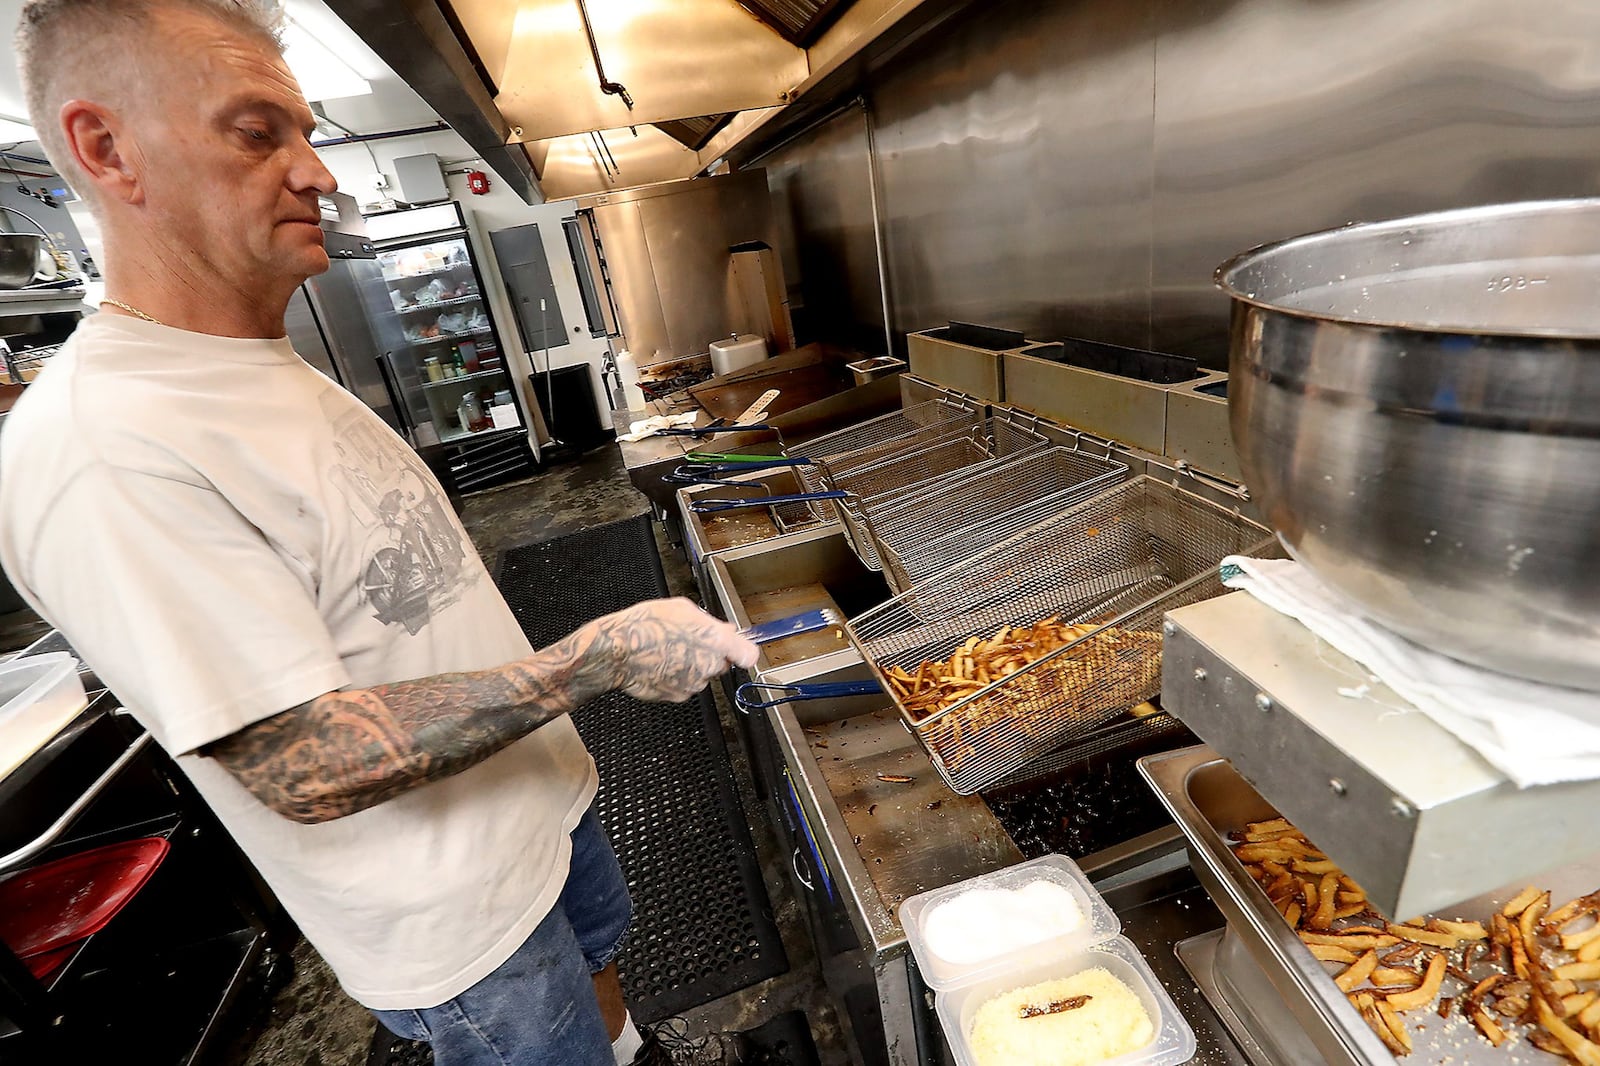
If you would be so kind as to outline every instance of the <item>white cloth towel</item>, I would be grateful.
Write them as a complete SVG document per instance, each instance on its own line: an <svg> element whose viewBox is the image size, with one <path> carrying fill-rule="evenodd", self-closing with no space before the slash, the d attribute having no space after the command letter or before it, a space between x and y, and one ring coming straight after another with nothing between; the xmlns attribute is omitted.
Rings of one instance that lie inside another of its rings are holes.
<svg viewBox="0 0 1600 1066"><path fill-rule="evenodd" d="M691 411L679 414L655 416L631 423L629 432L618 436L619 441L637 441L656 434L657 430L683 426L692 426L698 417L698 412Z"/></svg>
<svg viewBox="0 0 1600 1066"><path fill-rule="evenodd" d="M1313 633L1370 671L1372 675L1478 753L1519 787L1600 778L1600 695L1516 678L1476 667L1422 647L1367 619L1298 562L1230 556L1222 562L1222 580L1228 587L1245 590L1266 605L1301 622Z"/></svg>

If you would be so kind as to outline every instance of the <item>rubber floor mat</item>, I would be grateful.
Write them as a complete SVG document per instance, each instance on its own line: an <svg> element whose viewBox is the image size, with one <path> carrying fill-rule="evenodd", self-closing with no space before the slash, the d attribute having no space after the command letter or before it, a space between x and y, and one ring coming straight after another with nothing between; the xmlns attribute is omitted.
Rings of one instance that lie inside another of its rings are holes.
<svg viewBox="0 0 1600 1066"><path fill-rule="evenodd" d="M618 961L623 985L634 1019L646 1024L693 1008L786 971L787 963L734 783L714 702L707 691L684 704L648 704L614 692L576 711L572 717L598 765L600 784L596 807L628 879L635 910L630 936ZM590 619L668 593L648 514L504 552L496 576L502 592L535 648L549 645Z"/></svg>

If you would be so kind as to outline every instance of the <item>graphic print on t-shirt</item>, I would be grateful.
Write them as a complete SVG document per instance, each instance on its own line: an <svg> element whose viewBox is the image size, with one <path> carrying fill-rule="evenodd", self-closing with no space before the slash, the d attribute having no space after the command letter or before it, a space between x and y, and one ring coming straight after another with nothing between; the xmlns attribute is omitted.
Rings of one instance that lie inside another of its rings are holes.
<svg viewBox="0 0 1600 1066"><path fill-rule="evenodd" d="M415 636L435 615L457 601L479 578L481 570L462 566L471 548L448 515L447 506L423 464L377 418L334 388L322 394L321 405L331 421L336 461L328 477L346 500L356 524L365 531L362 549L363 594L381 623L402 625Z"/></svg>

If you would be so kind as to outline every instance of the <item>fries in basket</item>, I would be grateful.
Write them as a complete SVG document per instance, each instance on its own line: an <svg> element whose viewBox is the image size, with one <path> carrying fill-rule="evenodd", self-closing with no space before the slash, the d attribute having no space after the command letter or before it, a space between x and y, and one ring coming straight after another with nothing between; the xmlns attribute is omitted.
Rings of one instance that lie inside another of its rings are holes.
<svg viewBox="0 0 1600 1066"><path fill-rule="evenodd" d="M1248 823L1234 838L1233 852L1315 958L1338 968L1329 973L1370 1027L1396 1057L1411 1053L1412 1043L1404 1018L1405 1012L1435 1009L1443 1019L1457 1012L1496 1048L1520 1034L1533 1046L1586 1066L1600 1066L1600 969L1590 961L1600 959L1600 891L1578 898L1550 911L1551 893L1530 885L1485 921L1420 919L1390 923L1368 908L1365 892L1285 819Z"/></svg>
<svg viewBox="0 0 1600 1066"><path fill-rule="evenodd" d="M1061 621L1057 614L1027 626L1003 625L989 637L970 637L946 659L924 661L913 671L891 665L884 671L895 694L927 745L939 755L951 771L980 750L971 738L998 723L1008 722L1030 737L1046 736L1061 723L1060 710L1077 720L1101 719L1122 712L1160 687L1160 633ZM1027 671L987 699L962 703L989 685ZM1039 662L1072 643L1081 641L1073 651L1044 663Z"/></svg>

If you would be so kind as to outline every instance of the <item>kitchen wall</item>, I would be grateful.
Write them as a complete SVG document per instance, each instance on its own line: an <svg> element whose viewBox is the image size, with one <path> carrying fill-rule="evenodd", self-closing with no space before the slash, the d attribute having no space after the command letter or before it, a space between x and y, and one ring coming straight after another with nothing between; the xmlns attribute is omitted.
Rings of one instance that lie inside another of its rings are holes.
<svg viewBox="0 0 1600 1066"><path fill-rule="evenodd" d="M868 78L864 93L871 115L849 110L754 162L767 168L796 244L792 268L823 334L868 336L882 319L876 248L871 239L866 121L870 121L880 179L891 326L897 335L959 317L1019 329L1038 339L1078 336L1194 355L1213 366L1226 363L1227 302L1211 285L1211 272L1226 258L1259 243L1355 220L1497 201L1600 194L1600 4L1586 0L1135 0L1000 0L979 5Z"/></svg>
<svg viewBox="0 0 1600 1066"><path fill-rule="evenodd" d="M531 223L538 225L563 318L568 324L569 345L549 350L553 367L588 365L602 425L610 426L610 415L600 375L601 362L608 345L605 338L592 339L587 328L577 280L561 226L562 219L574 216L575 206L571 201L529 206L491 173L491 190L482 196L470 194L464 174L446 177L452 198L461 203L467 215L473 243L483 267L492 310L527 410L537 410L537 402L529 387L528 374L545 369L543 352L528 352L522 343L488 237L491 231ZM371 181L375 166L389 177L391 190L395 187L394 158L427 153L437 154L448 171L481 164L463 140L451 130L409 137L324 148L319 153L344 189L365 203L377 197Z"/></svg>

